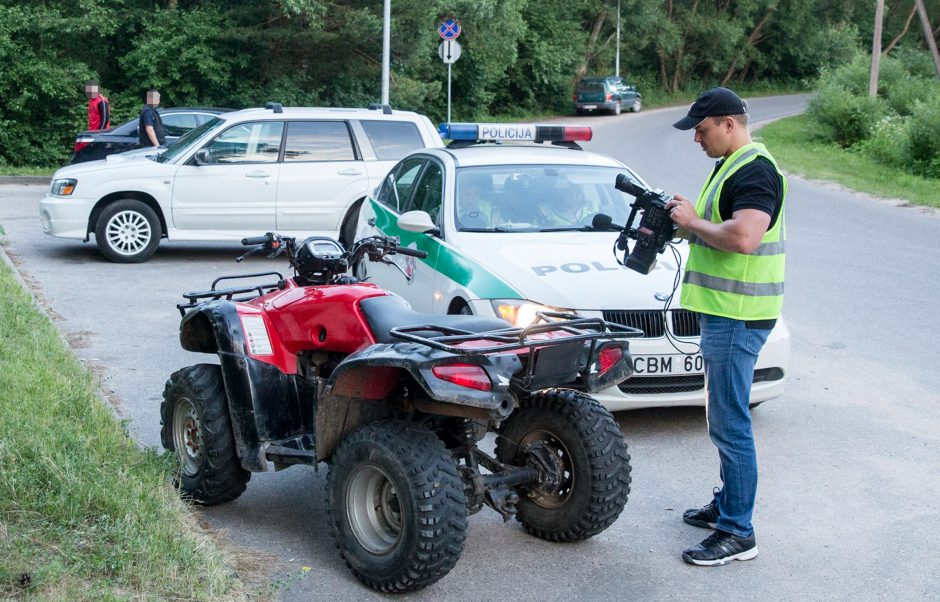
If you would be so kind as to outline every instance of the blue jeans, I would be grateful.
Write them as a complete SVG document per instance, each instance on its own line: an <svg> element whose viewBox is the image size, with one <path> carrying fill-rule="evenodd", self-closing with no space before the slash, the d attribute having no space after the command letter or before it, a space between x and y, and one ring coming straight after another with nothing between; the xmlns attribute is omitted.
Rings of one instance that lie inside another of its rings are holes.
<svg viewBox="0 0 940 602"><path fill-rule="evenodd" d="M749 401L754 369L760 350L770 334L770 329L749 329L743 321L700 313L701 337L701 349L706 373L707 401L706 407L709 436L719 452L722 486L715 496L719 514L718 529L743 537L753 535L751 520L756 494L758 476L756 453L752 430Z"/></svg>

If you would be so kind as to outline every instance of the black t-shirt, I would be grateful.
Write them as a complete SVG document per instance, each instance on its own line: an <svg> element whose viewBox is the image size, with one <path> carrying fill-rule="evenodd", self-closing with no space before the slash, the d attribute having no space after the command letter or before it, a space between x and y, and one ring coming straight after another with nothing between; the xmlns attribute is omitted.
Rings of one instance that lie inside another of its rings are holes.
<svg viewBox="0 0 940 602"><path fill-rule="evenodd" d="M783 182L773 165L767 158L760 156L745 165L724 181L719 199L718 210L723 221L730 219L735 211L747 208L761 210L772 217L768 229L774 226L778 218L783 196ZM723 162L718 162L712 174L713 178Z"/></svg>
<svg viewBox="0 0 940 602"><path fill-rule="evenodd" d="M771 162L762 155L739 169L723 183L718 205L719 214L723 221L731 218L735 211L746 208L761 210L772 217L768 229L774 226L779 216L783 197L783 181ZM746 320L747 328L770 329L774 327L776 320ZM712 178L724 162L719 160L711 176Z"/></svg>
<svg viewBox="0 0 940 602"><path fill-rule="evenodd" d="M139 136L139 142L141 146L152 146L152 143L147 135L145 126L149 125L153 127L158 142L161 146L166 143L166 132L160 115L153 107L145 106L140 113L138 132Z"/></svg>

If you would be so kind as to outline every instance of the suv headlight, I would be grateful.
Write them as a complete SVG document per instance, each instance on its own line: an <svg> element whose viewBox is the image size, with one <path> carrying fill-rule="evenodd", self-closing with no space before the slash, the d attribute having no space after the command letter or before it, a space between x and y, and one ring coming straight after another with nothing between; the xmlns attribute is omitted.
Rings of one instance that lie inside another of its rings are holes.
<svg viewBox="0 0 940 602"><path fill-rule="evenodd" d="M557 308L543 305L526 300L511 299L507 300L495 300L491 301L493 307L498 317L510 322L513 326L520 327L524 327L533 323L536 319L537 312L556 312L577 313L572 310Z"/></svg>
<svg viewBox="0 0 940 602"><path fill-rule="evenodd" d="M70 196L73 192L77 184L77 179L57 179L52 181L50 190L51 194L58 196Z"/></svg>

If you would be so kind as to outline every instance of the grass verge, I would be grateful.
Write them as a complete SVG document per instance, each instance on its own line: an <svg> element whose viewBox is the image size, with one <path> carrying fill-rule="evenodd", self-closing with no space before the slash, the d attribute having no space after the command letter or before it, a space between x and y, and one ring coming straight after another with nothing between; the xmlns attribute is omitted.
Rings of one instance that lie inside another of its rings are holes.
<svg viewBox="0 0 940 602"><path fill-rule="evenodd" d="M224 554L200 528L167 480L174 466L170 455L139 449L97 395L93 377L66 348L52 323L38 310L6 264L0 260L0 496L0 598L19 597L46 600L182 599L209 600L241 598L242 587Z"/></svg>
<svg viewBox="0 0 940 602"><path fill-rule="evenodd" d="M904 199L914 204L940 207L940 181L911 174L899 169L880 164L860 153L843 149L837 145L813 140L809 134L809 122L805 114L780 120L763 127L756 134L768 147L771 152L786 170L814 179L833 181L855 190L893 199Z"/></svg>
<svg viewBox="0 0 940 602"><path fill-rule="evenodd" d="M55 167L39 167L27 166L19 167L0 164L0 176L30 176L51 177L57 168Z"/></svg>

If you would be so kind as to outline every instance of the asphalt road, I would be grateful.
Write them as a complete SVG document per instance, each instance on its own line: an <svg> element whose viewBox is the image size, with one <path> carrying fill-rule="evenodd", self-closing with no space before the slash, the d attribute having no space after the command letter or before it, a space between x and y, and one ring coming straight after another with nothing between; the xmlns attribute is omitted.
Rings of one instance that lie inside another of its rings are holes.
<svg viewBox="0 0 940 602"><path fill-rule="evenodd" d="M528 537L517 523L505 524L488 508L472 517L464 554L451 575L408 600L620 600L725 599L729 596L770 600L940 599L935 563L940 530L940 372L937 368L940 311L934 279L940 272L940 218L934 213L880 201L792 176L788 206L788 271L785 310L794 340L787 394L754 410L754 421L761 473L754 522L761 555L754 561L718 568L691 567L682 562L679 552L708 533L681 523L681 510L706 503L718 479L717 455L707 438L702 408L648 410L617 414L633 458L633 491L624 514L609 530L588 541L564 546ZM116 265L103 260L93 245L44 237L38 224L37 205L45 186L0 186L0 222L7 231L5 249L47 304L78 355L101 374L101 383L141 445L159 446L159 405L166 376L183 365L212 360L181 351L177 339L179 292L205 287L215 276L270 266L260 259L240 268L231 261L240 248L223 244L164 244L152 260L142 265ZM306 467L255 475L242 498L220 507L196 510L206 521L271 569L283 600L367 600L381 598L361 585L341 563L328 530L324 497L325 472ZM672 108L619 116L573 119L596 127L589 148L612 155L635 167L652 185L693 197L712 164L686 133L669 127L686 109ZM799 112L803 98L754 99L751 118L759 121ZM313 570L298 579L302 565Z"/></svg>

